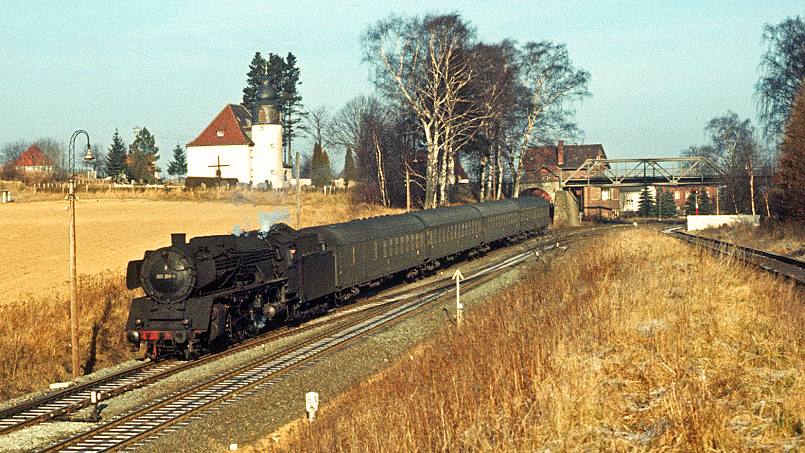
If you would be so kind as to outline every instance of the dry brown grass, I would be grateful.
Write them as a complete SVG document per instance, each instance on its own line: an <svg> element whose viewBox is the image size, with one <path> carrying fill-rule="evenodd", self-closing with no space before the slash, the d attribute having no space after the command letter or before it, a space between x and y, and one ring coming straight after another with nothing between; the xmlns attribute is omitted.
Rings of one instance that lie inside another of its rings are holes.
<svg viewBox="0 0 805 453"><path fill-rule="evenodd" d="M527 278L469 314L467 326L461 333L449 326L381 375L331 401L325 401L314 425L295 423L278 445L268 439L252 450L323 451L533 451L667 450L684 451L769 449L802 450L805 407L805 385L803 381L805 327L802 294L792 286L754 270L701 253L649 229L623 229L595 242L600 246L573 252L553 266L551 273L535 269Z"/></svg>
<svg viewBox="0 0 805 453"><path fill-rule="evenodd" d="M33 297L10 304L0 305L0 319L7 320L0 325L0 399L7 399L35 389L47 388L48 383L69 380L71 375L70 360L69 297L62 293L55 293L46 297ZM84 371L88 372L126 360L132 357L123 335L130 300L136 293L125 288L124 276L120 274L105 273L93 276L82 276L78 283L78 300L80 325L79 334L80 355Z"/></svg>
<svg viewBox="0 0 805 453"><path fill-rule="evenodd" d="M33 390L46 388L48 383L68 379L70 375L69 299L66 284L62 282L67 260L67 240L62 221L55 227L60 234L46 234L31 225L24 226L25 234L11 240L1 262L4 278L9 279L13 276L5 272L26 273L26 277L16 282L15 287L0 296L0 377L0 401ZM104 264L114 270L80 277L78 289L80 313L80 356L87 372L118 363L134 356L123 338L130 300L136 293L125 289L124 270L127 260L123 239L108 228L83 229L89 236L82 238L82 230L79 222L79 266L91 248L96 250L98 259L116 257L114 263ZM351 204L345 194L326 196L309 192L303 199L303 226L339 222L354 218L398 212L372 206ZM115 210L102 210L95 214L96 222L112 215L112 224L121 226L118 233L128 236L142 235L145 231L154 237L141 238L152 248L166 244L171 225L167 215L154 210L154 205L161 209L160 203L148 203L146 211L135 211L143 203L129 202L123 204L135 210L130 216L154 219L167 230L135 228ZM217 220L209 220L191 230L194 234L220 234L226 231L210 230ZM213 218L230 204L208 203L204 216ZM85 204L84 210L79 212L78 220L92 223L91 205ZM4 206L0 211L34 205L49 209L51 202ZM12 289L31 295L7 297ZM53 228L52 221L45 216L41 227ZM44 250L40 260L27 260L30 256ZM141 247L131 259L140 258L146 249ZM52 270L58 275L58 282L48 277ZM225 222L227 231L231 230L231 223ZM47 261L61 253L53 263ZM165 207L178 205L164 202ZM255 218L250 226L256 228Z"/></svg>
<svg viewBox="0 0 805 453"><path fill-rule="evenodd" d="M703 230L701 234L705 236L775 253L802 259L805 258L805 224L797 222L784 222L764 221L759 227L744 225Z"/></svg>

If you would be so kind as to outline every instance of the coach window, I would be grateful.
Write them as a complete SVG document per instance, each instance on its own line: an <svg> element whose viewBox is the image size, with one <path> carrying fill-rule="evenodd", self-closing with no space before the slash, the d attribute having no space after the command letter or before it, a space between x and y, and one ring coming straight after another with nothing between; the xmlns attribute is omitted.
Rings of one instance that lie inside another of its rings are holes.
<svg viewBox="0 0 805 453"><path fill-rule="evenodd" d="M374 244L374 259L377 260L378 258L378 243L375 239Z"/></svg>
<svg viewBox="0 0 805 453"><path fill-rule="evenodd" d="M352 265L355 266L356 264L356 248L353 244L352 249Z"/></svg>

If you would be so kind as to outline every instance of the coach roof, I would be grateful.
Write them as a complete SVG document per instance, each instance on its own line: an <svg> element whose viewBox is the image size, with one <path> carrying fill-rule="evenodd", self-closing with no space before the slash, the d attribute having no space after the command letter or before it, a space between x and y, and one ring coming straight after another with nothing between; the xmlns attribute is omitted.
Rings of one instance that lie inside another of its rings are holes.
<svg viewBox="0 0 805 453"><path fill-rule="evenodd" d="M299 232L303 236L317 234L321 240L329 244L348 245L362 242L407 234L416 233L424 230L424 225L419 219L410 214L401 214L397 215L390 215L357 220L344 223L307 228Z"/></svg>

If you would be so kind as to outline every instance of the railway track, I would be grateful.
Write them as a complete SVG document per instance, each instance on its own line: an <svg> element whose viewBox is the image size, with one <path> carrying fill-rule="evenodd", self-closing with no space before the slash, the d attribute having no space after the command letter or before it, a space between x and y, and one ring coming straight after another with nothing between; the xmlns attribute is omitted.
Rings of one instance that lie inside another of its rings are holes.
<svg viewBox="0 0 805 453"><path fill-rule="evenodd" d="M688 233L679 227L663 230L666 234L717 253L733 256L742 261L758 267L773 274L793 281L799 285L805 285L805 262L796 259L719 240Z"/></svg>
<svg viewBox="0 0 805 453"><path fill-rule="evenodd" d="M378 330L386 328L414 315L422 309L453 290L454 284L448 280L413 294L401 293L384 297L385 304L374 306L383 310L366 310L344 324L330 328L303 342L218 374L204 381L170 395L143 407L103 423L93 429L51 446L44 450L48 452L109 451L141 446L144 441L176 425L186 424L200 412L217 403L235 398L273 385L290 372L309 365L322 355L344 347ZM560 243L533 247L481 267L466 278L463 284L469 290L496 276L496 271L519 264L538 253L556 248Z"/></svg>
<svg viewBox="0 0 805 453"><path fill-rule="evenodd" d="M222 352L207 355L189 363L172 360L156 362L147 362L111 375L39 397L0 411L0 436L27 427L55 420L59 420L92 404L90 394L99 391L105 400L124 393L156 383L168 377L186 370L213 362L226 356L289 336L301 334L311 330L321 328L324 324L352 322L344 319L357 316L366 317L385 309L389 310L391 305L400 303L413 297L428 299L433 294L443 294L454 287L448 276L422 285L389 290L335 311L325 318L317 318L302 326L279 328L256 338L239 343ZM490 275L496 270L518 264L536 251L558 247L561 241L568 243L598 232L600 228L584 228L554 235L545 236L534 241L528 241L515 246L524 250L476 268L474 275Z"/></svg>

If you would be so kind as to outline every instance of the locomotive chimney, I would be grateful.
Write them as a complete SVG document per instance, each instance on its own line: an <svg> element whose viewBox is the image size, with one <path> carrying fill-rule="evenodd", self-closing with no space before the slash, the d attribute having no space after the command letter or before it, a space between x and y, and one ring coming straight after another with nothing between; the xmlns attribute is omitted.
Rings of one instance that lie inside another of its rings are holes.
<svg viewBox="0 0 805 453"><path fill-rule="evenodd" d="M171 245L174 246L181 245L185 245L186 241L186 233L172 233L171 236Z"/></svg>
<svg viewBox="0 0 805 453"><path fill-rule="evenodd" d="M563 140L559 140L557 144L557 166L562 167L564 163L564 144Z"/></svg>

